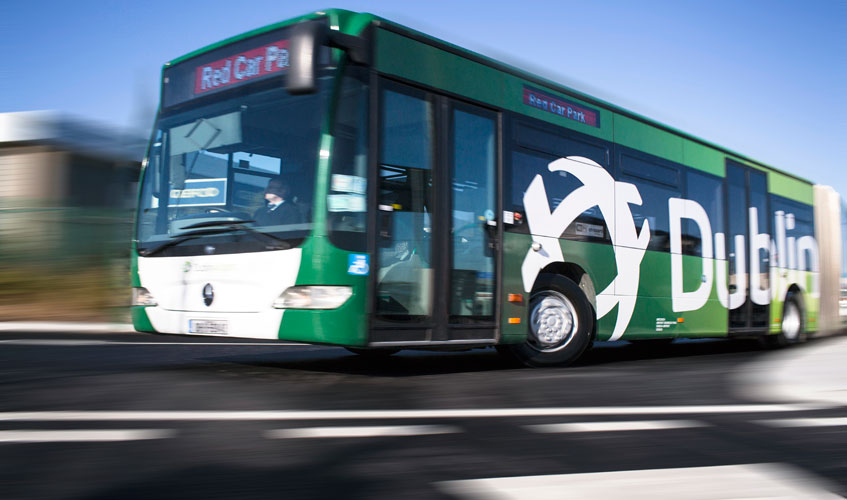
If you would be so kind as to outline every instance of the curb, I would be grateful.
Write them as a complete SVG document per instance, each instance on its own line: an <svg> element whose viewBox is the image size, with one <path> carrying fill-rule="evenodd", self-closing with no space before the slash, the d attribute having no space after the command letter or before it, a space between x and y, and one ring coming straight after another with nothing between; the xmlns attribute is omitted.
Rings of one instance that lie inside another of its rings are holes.
<svg viewBox="0 0 847 500"><path fill-rule="evenodd" d="M793 348L777 353L765 360L753 363L736 374L734 379L744 397L756 400L788 400L809 403L821 403L840 406L847 406L847 337L842 335L813 341L806 345Z"/></svg>

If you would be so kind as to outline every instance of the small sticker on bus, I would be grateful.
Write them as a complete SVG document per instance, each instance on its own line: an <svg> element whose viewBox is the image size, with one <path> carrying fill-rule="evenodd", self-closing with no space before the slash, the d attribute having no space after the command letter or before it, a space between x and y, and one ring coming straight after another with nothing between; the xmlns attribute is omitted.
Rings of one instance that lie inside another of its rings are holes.
<svg viewBox="0 0 847 500"><path fill-rule="evenodd" d="M369 256L366 254L350 254L348 258L348 274L353 275L367 275L369 272Z"/></svg>
<svg viewBox="0 0 847 500"><path fill-rule="evenodd" d="M333 174L331 180L331 189L334 191L349 193L360 194L365 195L367 187L366 177L337 174Z"/></svg>
<svg viewBox="0 0 847 500"><path fill-rule="evenodd" d="M598 225L583 223L575 223L575 232L577 235L593 237L598 238L604 238L604 229L602 225Z"/></svg>

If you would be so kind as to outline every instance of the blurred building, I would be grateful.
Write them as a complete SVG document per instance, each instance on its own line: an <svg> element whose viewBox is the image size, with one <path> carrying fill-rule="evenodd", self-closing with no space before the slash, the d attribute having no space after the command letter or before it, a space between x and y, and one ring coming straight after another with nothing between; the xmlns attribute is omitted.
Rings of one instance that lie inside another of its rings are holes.
<svg viewBox="0 0 847 500"><path fill-rule="evenodd" d="M36 111L32 112L0 113L0 320L27 316L25 304L42 300L48 294L44 287L67 287L84 282L83 288L90 297L117 285L122 256L128 255L140 162L144 152L145 138L132 136L56 113ZM97 299L88 302L103 304Z"/></svg>

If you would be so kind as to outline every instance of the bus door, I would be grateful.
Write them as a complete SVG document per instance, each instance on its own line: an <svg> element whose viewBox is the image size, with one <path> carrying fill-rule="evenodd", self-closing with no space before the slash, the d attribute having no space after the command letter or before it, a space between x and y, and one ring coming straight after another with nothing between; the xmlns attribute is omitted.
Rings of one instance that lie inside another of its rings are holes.
<svg viewBox="0 0 847 500"><path fill-rule="evenodd" d="M486 342L495 340L498 254L497 179L498 118L496 113L415 88L384 80L379 88L378 138L376 170L377 186L376 230L373 239L374 255L372 325L370 339L372 345L409 345L439 343Z"/></svg>
<svg viewBox="0 0 847 500"><path fill-rule="evenodd" d="M771 236L766 173L728 160L726 167L728 237L726 241L728 259L729 332L741 334L766 332L769 324L770 280L770 246Z"/></svg>

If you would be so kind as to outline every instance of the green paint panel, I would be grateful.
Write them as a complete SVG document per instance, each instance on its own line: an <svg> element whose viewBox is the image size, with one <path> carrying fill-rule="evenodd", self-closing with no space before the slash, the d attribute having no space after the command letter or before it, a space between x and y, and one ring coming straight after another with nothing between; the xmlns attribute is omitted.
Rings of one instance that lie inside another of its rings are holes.
<svg viewBox="0 0 847 500"><path fill-rule="evenodd" d="M513 111L590 135L608 140L612 139L612 112L593 104L588 104L574 97L555 92L536 83L532 83L491 67L445 51L386 30L378 30L376 66L380 72L413 81L505 109ZM598 111L600 118L600 128L584 124L523 104L523 85L530 85L552 95Z"/></svg>
<svg viewBox="0 0 847 500"><path fill-rule="evenodd" d="M304 242L301 264L297 277L296 285L347 285L353 287L353 296L340 308L333 310L285 310L279 332L279 339L289 340L359 346L366 345L368 323L366 314L368 277L347 274L349 252L338 249L331 245L326 237L313 237Z"/></svg>
<svg viewBox="0 0 847 500"><path fill-rule="evenodd" d="M132 306L130 310L132 322L135 330L141 332L157 333L153 327L146 312L146 308L141 306Z"/></svg>
<svg viewBox="0 0 847 500"><path fill-rule="evenodd" d="M683 164L683 139L678 136L628 117L618 114L614 114L614 139L616 143L672 161Z"/></svg>
<svg viewBox="0 0 847 500"><path fill-rule="evenodd" d="M812 332L818 330L818 322L820 310L820 299L814 297L809 293L803 293L802 296L806 314L806 323L805 325L806 331ZM806 285L804 290L812 290L812 286L817 273L809 272L803 272L801 279Z"/></svg>
<svg viewBox="0 0 847 500"><path fill-rule="evenodd" d="M519 343L525 340L528 326L529 292L524 291L521 273L521 267L523 259L530 247L532 240L529 235L510 233L504 233L503 242L503 275L501 279L503 283L503 297L501 297L502 310L501 319L501 343ZM523 297L523 304L508 303L508 293L521 293ZM521 324L509 324L508 318L515 317L521 318Z"/></svg>
<svg viewBox="0 0 847 500"><path fill-rule="evenodd" d="M630 339L685 336L690 337L704 337L725 336L727 327L727 310L719 302L714 281L709 298L703 307L695 311L683 311L677 312L673 310L671 271L671 253L648 251L642 260L638 296L633 314L623 338ZM691 292L700 287L703 270L702 258L694 256L682 255L683 281L683 292ZM612 331L608 331L603 338L608 338ZM683 322L677 322L678 318L682 318Z"/></svg>
<svg viewBox="0 0 847 500"><path fill-rule="evenodd" d="M376 63L378 71L394 75L469 97L483 102L494 103L498 102L504 94L503 81L503 73L486 66L440 50L428 45L416 42L404 36L383 30L377 30L377 54Z"/></svg>
<svg viewBox="0 0 847 500"><path fill-rule="evenodd" d="M130 255L130 287L141 287L140 280L138 269L138 256L135 242L133 241L131 250ZM135 231L132 233L135 234Z"/></svg>
<svg viewBox="0 0 847 500"><path fill-rule="evenodd" d="M725 177L725 155L722 153L712 148L690 140L684 140L683 145L683 163L687 166L721 177Z"/></svg>

